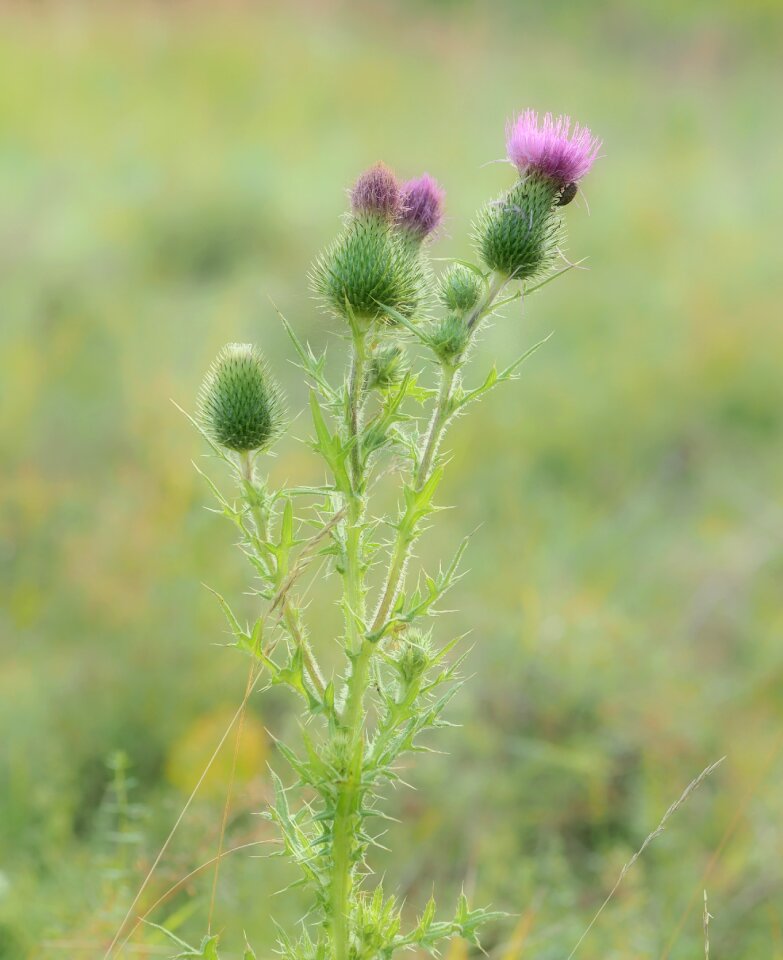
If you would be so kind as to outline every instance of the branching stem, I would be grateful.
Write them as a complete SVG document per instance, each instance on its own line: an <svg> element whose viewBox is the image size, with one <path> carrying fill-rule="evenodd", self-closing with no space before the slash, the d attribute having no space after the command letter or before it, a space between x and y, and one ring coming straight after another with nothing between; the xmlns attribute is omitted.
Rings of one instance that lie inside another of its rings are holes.
<svg viewBox="0 0 783 960"><path fill-rule="evenodd" d="M244 452L239 455L240 468L245 488L245 495L249 505L255 528L258 549L265 554L267 562L274 563L274 559L266 548L268 537L268 522L262 503L262 498L256 487L253 455L249 452ZM324 682L319 668L309 644L300 627L296 612L288 601L288 597L284 595L281 601L282 613L282 620L293 642L302 652L305 669L316 693L322 698L324 693ZM275 566L275 574L278 588L285 578L286 571L282 571Z"/></svg>
<svg viewBox="0 0 783 960"><path fill-rule="evenodd" d="M459 382L459 367L442 364L436 405L432 415L420 459L414 470L414 489L419 493L430 478L442 438L453 413L453 399L454 391ZM376 635L384 625L396 601L404 579L406 565L416 536L404 523L399 523L395 537L383 590L370 630L370 635ZM495 300L507 283L507 279L498 274L493 274L484 297L465 320L472 337L483 319L488 315Z"/></svg>

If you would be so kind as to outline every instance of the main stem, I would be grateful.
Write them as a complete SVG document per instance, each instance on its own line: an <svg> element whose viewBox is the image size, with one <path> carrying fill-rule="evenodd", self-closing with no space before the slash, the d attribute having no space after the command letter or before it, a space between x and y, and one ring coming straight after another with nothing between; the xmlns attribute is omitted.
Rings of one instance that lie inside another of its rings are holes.
<svg viewBox="0 0 783 960"><path fill-rule="evenodd" d="M350 942L349 913L358 843L357 832L364 750L364 699L368 684L372 646L365 637L365 588L362 549L362 531L364 515L364 481L361 445L361 428L366 358L366 332L357 331L354 336L346 415L346 432L351 446L351 493L347 496L343 564L343 572L346 630L346 649L351 665L346 698L340 722L341 733L347 739L345 775L338 786L332 838L332 871L330 897L332 954L335 960L348 960Z"/></svg>
<svg viewBox="0 0 783 960"><path fill-rule="evenodd" d="M343 568L346 627L346 648L351 664L346 701L340 721L341 730L347 739L345 775L338 787L333 826L331 887L330 891L332 960L348 960L350 945L349 917L355 864L359 858L358 818L364 755L364 700L370 676L370 663L375 645L368 637L365 620L365 587L361 543L364 508L364 482L361 443L361 424L366 356L366 333L355 331L346 416L346 428L351 448L351 493L347 500ZM431 476L442 435L451 417L453 393L457 382L458 366L443 364L437 400L428 429L421 457L414 472L413 483L419 491ZM393 549L384 589L369 635L373 635L383 627L396 599L404 577L405 566L416 535L415 526L402 520ZM466 319L468 330L473 334L507 280L494 275L482 300Z"/></svg>

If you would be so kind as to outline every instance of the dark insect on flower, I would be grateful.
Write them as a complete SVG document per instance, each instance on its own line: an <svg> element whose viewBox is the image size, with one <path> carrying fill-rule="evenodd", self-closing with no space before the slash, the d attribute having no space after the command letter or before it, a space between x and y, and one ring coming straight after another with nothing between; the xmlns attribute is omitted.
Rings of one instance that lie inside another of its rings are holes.
<svg viewBox="0 0 783 960"><path fill-rule="evenodd" d="M565 206L572 202L576 195L578 190L577 182L573 181L568 183L564 186L556 203L557 206Z"/></svg>

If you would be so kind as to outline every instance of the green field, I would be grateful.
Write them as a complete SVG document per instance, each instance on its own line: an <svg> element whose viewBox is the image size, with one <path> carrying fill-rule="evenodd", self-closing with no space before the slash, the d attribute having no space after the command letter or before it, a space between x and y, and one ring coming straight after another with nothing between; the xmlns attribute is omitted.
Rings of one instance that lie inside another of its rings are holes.
<svg viewBox="0 0 783 960"><path fill-rule="evenodd" d="M517 382L496 391L449 435L453 464L442 501L458 505L421 544L424 560L445 556L475 527L463 582L439 631L471 634L470 678L437 745L449 753L416 760L389 806L399 818L376 865L405 894L412 916L437 884L445 900L462 886L513 915L484 938L492 960L565 960L625 864L692 778L715 759L728 757L637 862L577 953L581 960L701 958L703 890L709 898L713 958L783 959L783 341L780 245L783 21L776 4L528 4L295 2L288 4L0 5L0 960L100 958L244 690L246 662L227 649L223 616L202 581L241 604L249 575L191 462L206 451L171 399L191 410L203 371L225 341L253 340L264 348L298 415L308 400L272 301L302 336L338 355L337 324L319 313L304 280L312 258L337 229L351 179L380 158L408 177L428 169L448 190L448 220L436 255L470 257L469 225L475 209L511 181L502 157L505 118L526 107L570 113L604 137L603 155L569 212L569 255L589 262L499 318L484 336L469 379L554 331ZM289 925L301 915L297 894L268 898L292 879L283 861L256 858L259 847L226 858L215 913L229 959L239 957L243 928L265 958L275 942L271 917ZM290 700L275 691L255 699L240 753L229 846L270 836L257 816L269 795L270 735L296 730ZM145 906L215 853L229 755L195 802L150 886ZM211 876L204 872L185 885L150 917L196 940L204 930ZM315 480L301 415L271 465L274 480ZM319 648L327 652L340 617L324 587L310 595ZM161 935L141 928L122 958L168 956ZM122 769L132 778L123 801Z"/></svg>

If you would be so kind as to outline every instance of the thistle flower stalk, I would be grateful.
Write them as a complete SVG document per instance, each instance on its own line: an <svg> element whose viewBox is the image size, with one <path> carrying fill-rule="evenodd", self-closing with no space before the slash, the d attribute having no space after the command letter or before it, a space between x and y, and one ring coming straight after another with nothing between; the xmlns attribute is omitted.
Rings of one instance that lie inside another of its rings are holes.
<svg viewBox="0 0 783 960"><path fill-rule="evenodd" d="M458 566L466 545L436 576L423 575L412 589L405 581L415 545L436 509L435 499L445 466L440 447L449 424L496 386L512 379L530 350L500 373L493 368L476 387L466 388L462 379L482 323L497 311L499 294L514 283L520 299L528 283L552 270L562 237L564 184L534 166L543 155L551 172L558 157L585 166L585 153L597 149L583 131L545 121L543 139L537 139L530 114L513 146L527 149L518 180L499 205L487 205L473 228L481 264L457 263L437 283L426 259L427 241L442 221L444 192L428 174L400 185L390 169L378 164L355 181L345 229L314 265L310 282L331 316L348 325L351 347L345 378L336 386L326 377L325 362L285 324L309 387L314 436L311 445L329 474L321 486L270 488L259 472L263 456L282 430L282 399L258 350L247 345L228 345L208 373L201 394L197 423L215 455L238 479L238 498L227 498L209 481L223 513L234 523L255 576L260 609L246 626L218 594L237 647L268 673L269 684L285 685L297 698L308 723L302 727L301 750L280 741L277 748L296 778L287 789L274 772L275 797L266 815L277 825L284 853L296 864L312 897L312 909L297 938L282 931L278 948L286 960L389 960L398 951L411 948L435 954L444 941L457 935L477 944L479 928L500 915L471 907L463 894L449 920L436 920L434 899L405 931L402 906L379 885L369 892L370 818L379 814L385 787L398 781L395 764L428 732L444 725L443 714L458 686L461 659L449 660L456 640L438 645L423 626L460 575ZM326 676L317 659L326 637L309 638L300 591L315 558L326 558L338 584L345 625L338 642L344 653L344 675ZM375 481L391 469L403 492L398 514L376 519L367 506ZM419 351L434 369L438 388L424 391L405 359L405 351ZM377 597L373 599L365 573L372 563L385 567ZM190 955L217 958L217 938L211 933ZM437 298L446 312L439 320L428 313ZM384 525L393 532L387 544L377 533ZM418 412L423 400L432 403L428 416ZM302 789L308 793L292 806L292 799Z"/></svg>

